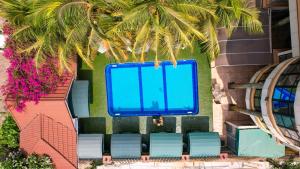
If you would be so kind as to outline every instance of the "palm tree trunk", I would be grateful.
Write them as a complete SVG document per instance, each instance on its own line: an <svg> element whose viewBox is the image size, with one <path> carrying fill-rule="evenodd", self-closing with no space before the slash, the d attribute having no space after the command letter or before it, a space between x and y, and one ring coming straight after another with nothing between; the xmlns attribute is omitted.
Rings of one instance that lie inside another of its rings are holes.
<svg viewBox="0 0 300 169"><path fill-rule="evenodd" d="M245 114L250 116L251 115L257 117L262 118L261 112L254 111L241 108L236 105L229 105L229 110L232 111L241 112L239 113Z"/></svg>

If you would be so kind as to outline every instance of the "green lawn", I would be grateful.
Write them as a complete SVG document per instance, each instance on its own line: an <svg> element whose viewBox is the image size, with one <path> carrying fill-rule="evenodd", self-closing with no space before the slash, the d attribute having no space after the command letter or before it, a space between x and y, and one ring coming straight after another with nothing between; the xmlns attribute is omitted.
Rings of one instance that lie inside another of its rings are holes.
<svg viewBox="0 0 300 169"><path fill-rule="evenodd" d="M106 65L114 62L103 55L99 54L96 58L94 62L94 70L89 69L84 63L81 66L79 63L78 74L78 78L84 80L89 80L92 84L90 89L91 93L90 104L90 116L95 117L105 117L106 121L106 133L112 133L112 118L108 115L107 110L106 96L105 75L104 70ZM212 125L212 104L211 81L211 72L209 62L205 55L201 56L198 48L196 48L193 53L186 51L182 51L178 59L193 59L197 60L198 66L198 77L199 85L198 83L200 102L200 111L199 116L209 116L209 127L211 131Z"/></svg>

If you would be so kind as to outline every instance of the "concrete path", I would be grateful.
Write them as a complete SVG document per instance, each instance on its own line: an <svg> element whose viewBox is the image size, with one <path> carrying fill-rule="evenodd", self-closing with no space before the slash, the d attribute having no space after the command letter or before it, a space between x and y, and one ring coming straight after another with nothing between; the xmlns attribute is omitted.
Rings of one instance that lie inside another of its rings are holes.
<svg viewBox="0 0 300 169"><path fill-rule="evenodd" d="M5 58L2 55L2 51L0 51L0 87L6 83L7 77L6 69L7 69L9 65L9 61ZM5 106L3 102L4 98L5 97L1 94L1 90L0 93L0 112L6 112Z"/></svg>

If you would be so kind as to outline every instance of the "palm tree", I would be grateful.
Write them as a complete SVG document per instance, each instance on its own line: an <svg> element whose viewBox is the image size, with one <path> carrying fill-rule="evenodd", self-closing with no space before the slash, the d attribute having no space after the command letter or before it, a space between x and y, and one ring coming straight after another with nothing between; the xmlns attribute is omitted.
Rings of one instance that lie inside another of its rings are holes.
<svg viewBox="0 0 300 169"><path fill-rule="evenodd" d="M0 15L6 18L16 29L14 36L16 40L20 42L20 52L35 52L35 60L37 64L44 61L49 57L58 57L60 68L68 68L68 61L71 56L76 55L80 56L90 67L93 67L92 62L97 53L100 44L105 47L106 54L113 57L120 62L125 61L130 58L135 61L144 62L147 52L152 51L155 55L155 64L159 65L159 56L167 55L171 61L176 65L176 57L182 48L189 48L193 50L193 41L200 42L203 52L208 52L212 59L218 56L219 50L219 46L217 38L217 27L224 27L228 29L229 35L239 24L243 26L247 32L262 32L262 26L258 19L259 13L256 8L250 6L247 0L75 0L29 0L25 1L5 0L0 0Z"/></svg>

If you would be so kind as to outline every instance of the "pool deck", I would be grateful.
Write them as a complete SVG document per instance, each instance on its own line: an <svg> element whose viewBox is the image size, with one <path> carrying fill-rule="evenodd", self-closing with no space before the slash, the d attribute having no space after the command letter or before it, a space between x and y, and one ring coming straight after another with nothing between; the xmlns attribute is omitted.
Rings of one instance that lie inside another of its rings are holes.
<svg viewBox="0 0 300 169"><path fill-rule="evenodd" d="M113 133L113 118L107 114L106 92L105 79L104 73L104 69L107 64L114 63L114 61L107 58L103 55L98 55L94 61L95 69L93 70L89 69L85 64L79 65L78 72L78 80L89 80L91 85L90 92L91 101L90 106L90 117L101 117L105 119L105 126L106 134L110 134ZM177 59L189 59L193 58L197 60L198 66L198 87L200 107L200 112L197 116L206 116L209 120L208 124L211 131L212 129L212 106L211 83L211 72L209 63L206 57L198 55L194 56L187 52ZM146 133L147 131L146 117L139 117L139 121L140 133ZM176 117L176 121L174 125L176 126L176 132L181 133L181 126L182 116L166 116L169 117ZM202 123L198 125L203 125ZM195 51L196 54L196 48Z"/></svg>
<svg viewBox="0 0 300 169"><path fill-rule="evenodd" d="M145 162L137 161L119 161L121 162L116 161L111 165L103 165L96 167L99 169L138 169L142 168L149 169L197 169L203 168L216 169L250 169L248 168L263 169L270 168L270 164L268 162L262 161L264 159L260 158L233 158L235 157L226 160L226 161L213 158L211 159L202 159L192 160L184 162L174 161L161 160ZM83 169L89 166L89 161L81 161L79 165L79 169Z"/></svg>

